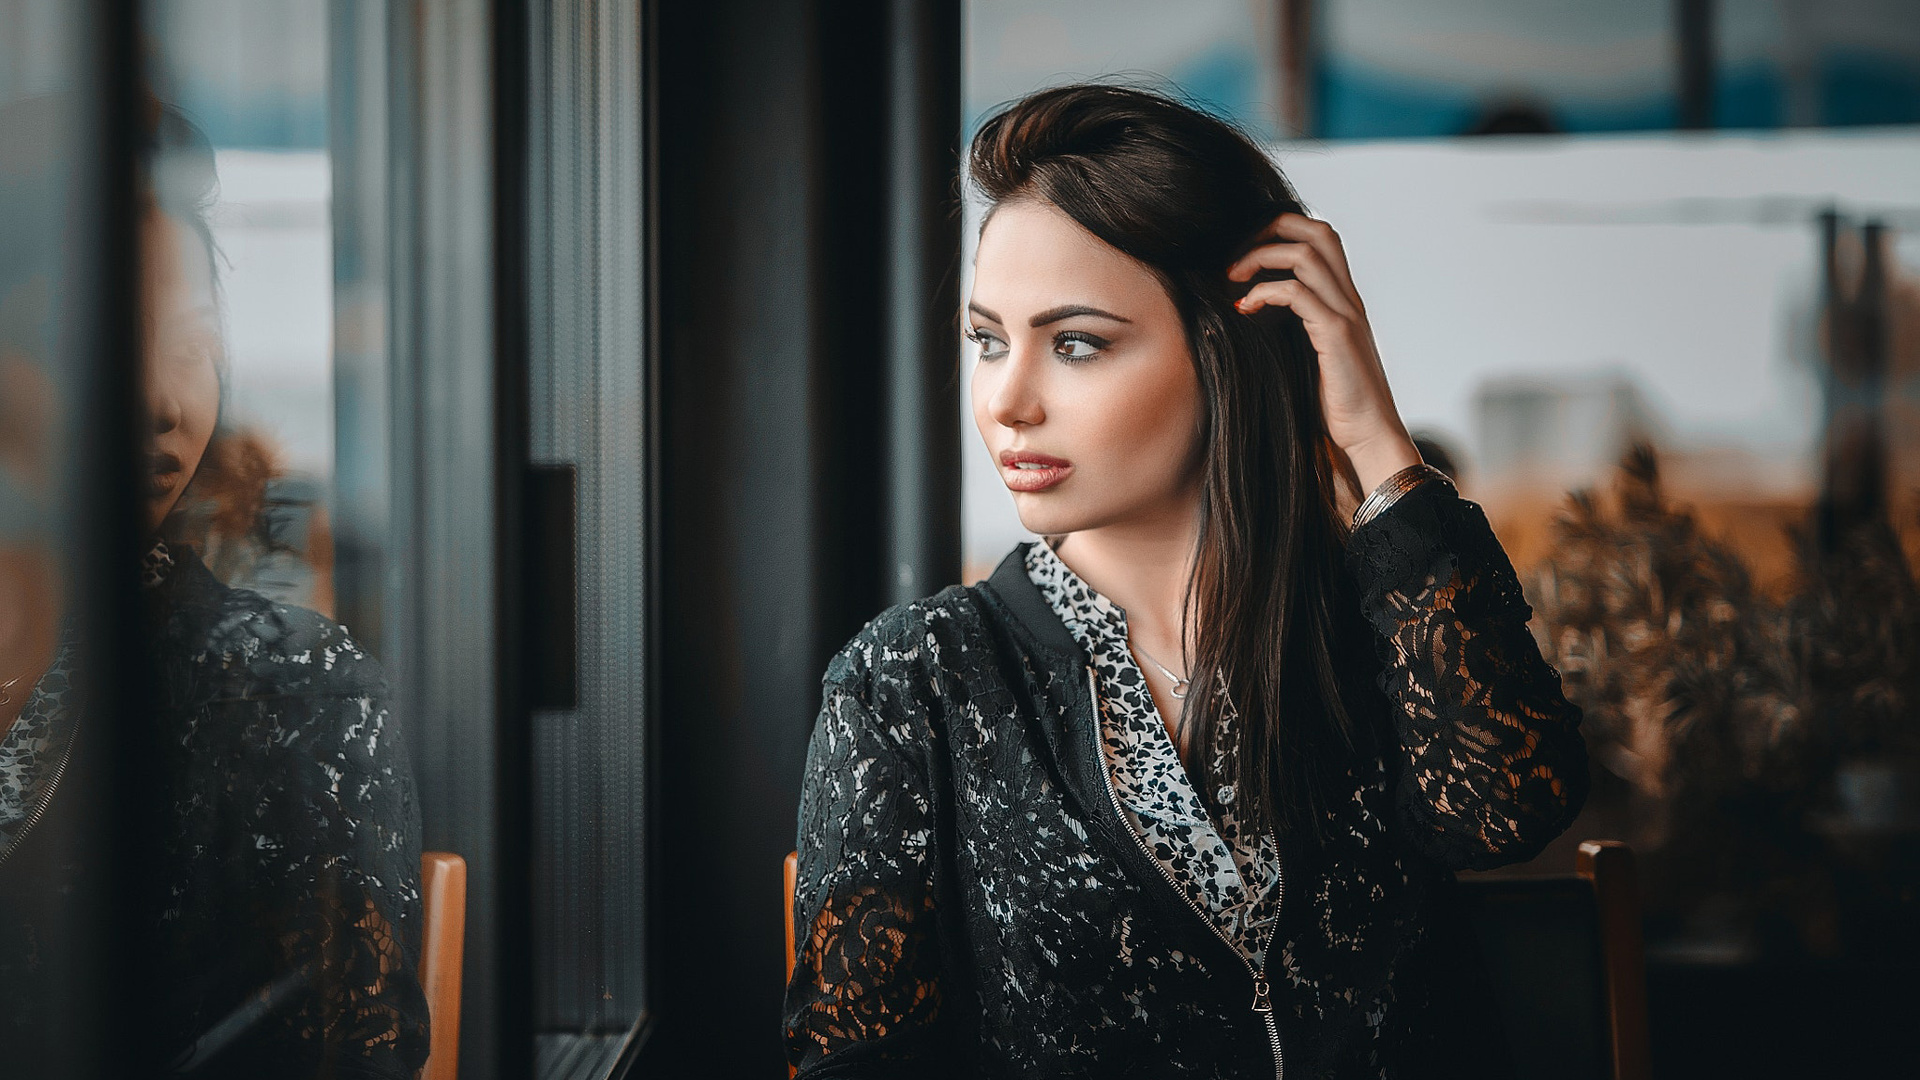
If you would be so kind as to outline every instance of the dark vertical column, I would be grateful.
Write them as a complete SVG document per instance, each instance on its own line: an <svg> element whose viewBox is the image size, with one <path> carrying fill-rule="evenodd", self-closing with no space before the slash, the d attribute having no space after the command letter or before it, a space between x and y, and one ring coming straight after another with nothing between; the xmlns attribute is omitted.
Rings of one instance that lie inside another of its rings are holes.
<svg viewBox="0 0 1920 1080"><path fill-rule="evenodd" d="M495 859L493 945L495 1075L510 1080L533 1076L535 1016L534 859L534 659L531 587L545 578L534 573L539 503L529 499L531 418L528 404L530 331L529 288L529 173L530 7L545 7L537 0L490 0L492 21L488 57L492 136L490 151L493 314L492 381L494 529L498 547L493 565L496 627L494 684L498 711L493 737Z"/></svg>
<svg viewBox="0 0 1920 1080"><path fill-rule="evenodd" d="M791 186L807 208L804 238L810 305L794 329L804 331L806 391L792 406L802 410L809 473L805 507L814 555L809 575L815 589L809 600L809 652L823 657L889 602L891 577L889 499L898 462L892 456L889 378L894 313L889 302L889 116L898 106L890 101L888 0L822 0L802 6L804 25L790 46L809 74L793 93L811 102L795 150L806 163L804 177L796 170ZM809 714L793 718L802 728L812 719Z"/></svg>
<svg viewBox="0 0 1920 1080"><path fill-rule="evenodd" d="M813 429L817 387L835 385L821 365L821 318L830 289L821 233L823 116L814 4L721 0L715 3L659 5L659 82L661 491L660 642L651 906L650 976L658 1032L641 1074L756 1075L777 1070L781 926L779 859L792 843L796 788L823 650L818 613L829 597L860 586L824 569L831 563L815 488L821 466ZM853 352L880 333L871 321L835 338Z"/></svg>
<svg viewBox="0 0 1920 1080"><path fill-rule="evenodd" d="M105 866L97 894L76 896L71 928L92 931L51 945L56 961L77 966L72 1003L116 1019L114 1038L103 1039L82 1020L62 1036L78 1042L55 1048L79 1076L139 1076L155 1071L161 1042L150 1004L162 985L153 927L146 924L159 878L152 868L161 846L153 807L164 805L167 779L151 766L160 758L152 716L153 674L138 567L146 529L138 466L147 418L142 394L139 199L146 124L141 43L143 5L133 0L97 0L81 14L76 201L63 353L79 366L74 451L79 492L71 522L78 556L72 588L78 629L77 715L89 717L88 749L98 770L73 779L83 823L71 839L77 860Z"/></svg>
<svg viewBox="0 0 1920 1080"><path fill-rule="evenodd" d="M961 222L958 180L961 126L961 16L959 0L890 0L887 189L888 446L889 599L906 602L960 580L962 543L960 438L958 398L958 258Z"/></svg>
<svg viewBox="0 0 1920 1080"><path fill-rule="evenodd" d="M1678 73L1677 88L1678 106L1677 127L1690 130L1706 130L1714 127L1716 63L1714 40L1714 0L1675 0L1675 33Z"/></svg>
<svg viewBox="0 0 1920 1080"><path fill-rule="evenodd" d="M1826 554L1835 551L1846 534L1859 525L1886 519L1888 470L1884 407L1888 347L1886 230L1880 222L1869 222L1858 231L1859 266L1853 274L1843 265L1844 219L1830 210L1822 216L1826 423L1823 458L1823 483L1817 507L1818 541Z"/></svg>
<svg viewBox="0 0 1920 1080"><path fill-rule="evenodd" d="M654 6L659 408L659 536L650 890L649 1001L656 1023L638 1068L646 1074L779 1075L784 940L781 859L792 846L805 751L826 660L898 591L923 595L958 577L958 475L953 333L959 226L951 216L958 117L958 5L855 1L722 0Z"/></svg>
<svg viewBox="0 0 1920 1080"><path fill-rule="evenodd" d="M822 579L811 416L820 359L815 330L826 290L818 248L822 118L813 4L758 0L719 0L700 4L656 3L656 68L660 445L657 667L650 721L654 735L648 953L653 1033L635 1075L777 1075L781 920L779 858L791 845L798 775L822 647L816 619L821 596L847 584Z"/></svg>
<svg viewBox="0 0 1920 1080"><path fill-rule="evenodd" d="M1318 55L1314 15L1317 0L1280 0L1278 21L1280 70L1282 94L1282 137L1304 138L1318 135Z"/></svg>

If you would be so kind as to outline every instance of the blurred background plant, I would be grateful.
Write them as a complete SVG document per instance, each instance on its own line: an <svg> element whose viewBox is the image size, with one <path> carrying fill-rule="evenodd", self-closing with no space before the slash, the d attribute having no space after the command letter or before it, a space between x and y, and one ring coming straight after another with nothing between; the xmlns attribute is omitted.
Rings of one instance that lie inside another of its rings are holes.
<svg viewBox="0 0 1920 1080"><path fill-rule="evenodd" d="M1734 548L1702 531L1691 512L1662 491L1658 453L1639 442L1623 455L1610 501L1587 489L1571 493L1553 528L1551 545L1526 580L1543 649L1562 674L1568 696L1583 708L1596 784L1588 823L1628 837L1646 855L1650 936L1672 947L1740 956L1837 956L1862 950L1914 946L1912 853L1920 743L1915 707L1920 703L1920 591L1897 534L1884 517L1867 516L1823 537L1821 508L1789 532L1798 561L1792 585L1779 599L1754 588L1749 569Z"/></svg>

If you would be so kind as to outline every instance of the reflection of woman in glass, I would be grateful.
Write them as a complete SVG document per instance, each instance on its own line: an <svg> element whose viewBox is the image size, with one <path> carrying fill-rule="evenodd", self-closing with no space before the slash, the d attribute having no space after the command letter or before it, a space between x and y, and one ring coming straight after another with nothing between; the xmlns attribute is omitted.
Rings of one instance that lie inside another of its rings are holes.
<svg viewBox="0 0 1920 1080"><path fill-rule="evenodd" d="M381 670L341 626L311 611L280 605L215 580L191 548L167 542L169 519L194 497L193 480L219 424L223 358L212 241L203 215L213 182L211 149L175 112L160 112L150 205L142 216L142 301L146 317L145 382L151 420L146 489L148 522L156 533L140 568L150 601L164 758L154 762L166 791L152 916L171 993L154 1003L170 1043L157 1054L190 1075L410 1077L426 1059L428 1016L414 971L419 941L418 817L407 760L387 710ZM37 922L54 920L63 893L90 880L52 840L77 800L102 799L86 766L100 746L83 710L67 707L71 642L64 642L10 709L0 707L0 893L13 917L0 931L0 1006L11 1023L32 1024L37 1003L28 995L43 967L63 960L35 950Z"/></svg>
<svg viewBox="0 0 1920 1080"><path fill-rule="evenodd" d="M1026 526L1048 540L1019 547L986 582L891 610L870 624L829 667L802 795L796 904L797 964L785 1001L788 1048L802 1075L1454 1076L1503 1071L1478 964L1448 906L1453 871L1526 860L1566 827L1584 800L1587 771L1578 718L1527 630L1529 610L1485 516L1421 460L1398 416L1337 236L1309 216L1271 162L1227 125L1155 95L1087 85L1037 93L990 119L973 141L969 171L992 204L979 241L967 335L979 344L973 414Z"/></svg>

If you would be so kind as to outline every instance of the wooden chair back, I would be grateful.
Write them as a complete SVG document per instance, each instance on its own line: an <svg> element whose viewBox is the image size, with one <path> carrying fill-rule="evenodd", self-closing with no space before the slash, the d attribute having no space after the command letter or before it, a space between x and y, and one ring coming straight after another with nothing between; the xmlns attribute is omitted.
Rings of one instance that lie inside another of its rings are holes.
<svg viewBox="0 0 1920 1080"><path fill-rule="evenodd" d="M791 980L796 960L796 942L793 921L797 866L797 852L790 852L784 860L785 933L786 953L786 977Z"/></svg>
<svg viewBox="0 0 1920 1080"><path fill-rule="evenodd" d="M1517 1077L1562 1080L1647 1080L1650 1074L1639 900L1631 849L1617 841L1589 841L1580 845L1573 875L1462 877L1461 902L1487 965Z"/></svg>
<svg viewBox="0 0 1920 1080"><path fill-rule="evenodd" d="M1651 1075L1642 915L1635 862L1630 846L1621 841L1596 840L1581 842L1576 859L1576 872L1594 888L1600 920L1600 937L1609 1020L1609 1037L1616 1080L1644 1080Z"/></svg>
<svg viewBox="0 0 1920 1080"><path fill-rule="evenodd" d="M467 868L463 857L447 852L424 852L421 861L422 915L422 941L417 975L428 1004L431 1029L430 1056L421 1074L421 1080L456 1080L457 1075L466 916Z"/></svg>
<svg viewBox="0 0 1920 1080"><path fill-rule="evenodd" d="M791 981L796 961L796 943L794 925L794 906L797 866L797 851L788 853L784 860L784 891L786 963L787 980ZM790 1064L789 1071L790 1078L796 1070Z"/></svg>

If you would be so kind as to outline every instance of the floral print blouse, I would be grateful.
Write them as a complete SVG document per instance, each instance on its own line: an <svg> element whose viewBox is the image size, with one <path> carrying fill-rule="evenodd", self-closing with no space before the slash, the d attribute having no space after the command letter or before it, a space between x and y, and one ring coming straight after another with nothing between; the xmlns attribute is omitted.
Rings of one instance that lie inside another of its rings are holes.
<svg viewBox="0 0 1920 1080"><path fill-rule="evenodd" d="M15 720L0 737L0 854L11 848L32 815L44 788L63 760L72 725L68 706L75 644L69 628L62 633L49 668L27 693L27 700ZM176 565L171 550L164 541L156 540L143 555L138 575L144 590L153 591L166 581Z"/></svg>
<svg viewBox="0 0 1920 1080"><path fill-rule="evenodd" d="M1061 560L1050 543L1035 543L1026 550L1026 572L1093 663L1100 688L1101 740L1107 767L1126 818L1173 883L1257 969L1264 966L1266 947L1281 898L1282 866L1271 835L1243 832L1234 809L1234 785L1223 785L1215 794L1212 811L1193 786L1130 649L1125 611L1088 586ZM1214 776L1230 776L1239 743L1230 710L1223 717L1212 748Z"/></svg>
<svg viewBox="0 0 1920 1080"><path fill-rule="evenodd" d="M22 711L0 739L0 852L11 846L36 804L45 779L60 756L64 733L58 721L68 695L72 650L71 641L62 641L48 670L29 693Z"/></svg>

